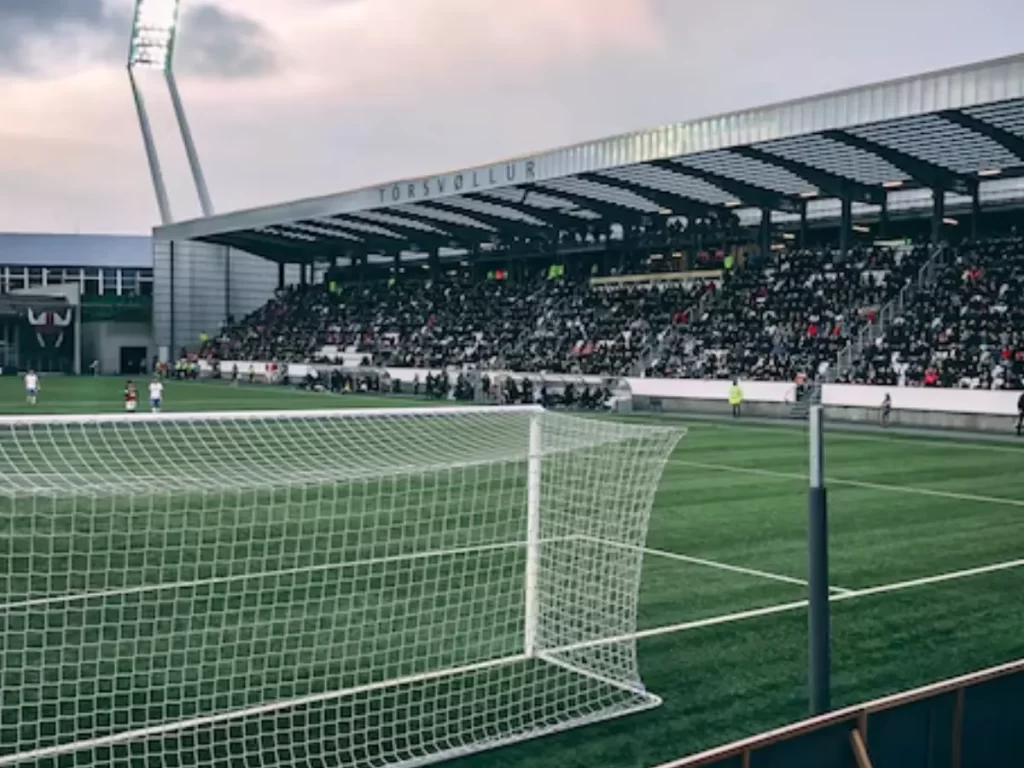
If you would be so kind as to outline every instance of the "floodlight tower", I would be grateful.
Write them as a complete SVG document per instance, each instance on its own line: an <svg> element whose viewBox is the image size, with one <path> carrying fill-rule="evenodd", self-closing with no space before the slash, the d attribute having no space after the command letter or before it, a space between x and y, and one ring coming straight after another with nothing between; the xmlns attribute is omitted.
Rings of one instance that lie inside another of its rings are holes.
<svg viewBox="0 0 1024 768"><path fill-rule="evenodd" d="M160 69L169 90L177 124L186 153L203 215L210 216L214 211L196 148L173 72L173 58L176 39L180 0L136 0L132 33L127 68L162 223L166 224L173 221L168 195L150 122L142 93L135 75L135 68Z"/></svg>

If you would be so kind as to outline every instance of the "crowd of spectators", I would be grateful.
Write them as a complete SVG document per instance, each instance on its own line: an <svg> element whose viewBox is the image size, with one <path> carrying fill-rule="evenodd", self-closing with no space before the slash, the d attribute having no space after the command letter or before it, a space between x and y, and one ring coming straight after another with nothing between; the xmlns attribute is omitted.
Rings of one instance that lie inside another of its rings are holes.
<svg viewBox="0 0 1024 768"><path fill-rule="evenodd" d="M853 383L995 389L1024 389L1024 277L1024 238L1011 237L969 244L954 251L932 285L917 293L914 299L843 379Z"/></svg>
<svg viewBox="0 0 1024 768"><path fill-rule="evenodd" d="M847 252L799 250L777 252L766 262L731 271L717 295L692 322L677 326L671 342L651 367L650 375L692 378L738 378L760 380L812 380L822 376L859 329L875 319L878 309L897 295L916 276L929 255L926 248L866 248Z"/></svg>
<svg viewBox="0 0 1024 768"><path fill-rule="evenodd" d="M358 355L366 367L499 370L616 376L634 373L642 362L651 376L799 381L820 379L858 332L877 319L878 310L916 280L930 253L926 247L866 248L848 251L794 250L727 264L724 280L621 280L604 286L565 277L518 281L494 279L407 280L291 287L241 322L227 327L202 350L207 359L326 363L325 347ZM917 291L905 311L841 380L858 383L995 388L1024 388L1024 276L1024 239L1014 238L969 245L954 252L932 287ZM467 399L477 395L468 384L455 388Z"/></svg>
<svg viewBox="0 0 1024 768"><path fill-rule="evenodd" d="M602 287L566 278L516 282L504 280L397 281L287 288L259 310L207 342L203 353L207 358L320 363L324 347L353 350L373 366L432 368L469 366L487 369L618 375L632 373L634 364L656 345L660 334L698 302L709 283L669 281L643 284L619 283Z"/></svg>

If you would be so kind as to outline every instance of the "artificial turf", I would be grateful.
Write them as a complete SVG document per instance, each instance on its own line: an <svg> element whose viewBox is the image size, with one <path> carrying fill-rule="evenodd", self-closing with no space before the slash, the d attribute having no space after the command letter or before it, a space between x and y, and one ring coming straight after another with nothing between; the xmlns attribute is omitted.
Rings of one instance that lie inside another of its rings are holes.
<svg viewBox="0 0 1024 768"><path fill-rule="evenodd" d="M1024 559L1024 449L1015 445L876 433L829 432L825 443L829 492L831 581L837 589L856 590ZM452 766L479 768L641 768L785 723L806 715L806 610L800 609L660 634L639 641L640 663L645 685L665 700L657 710L451 762ZM672 421L687 424L689 432L670 459L657 494L648 541L650 548L799 580L805 572L807 440L801 428ZM833 704L849 704L1024 656L1024 567L1007 569L833 603ZM645 560L639 619L641 631L693 622L802 599L806 590L801 585L649 553ZM286 388L169 382L166 391L167 411L397 406L420 403L390 398L302 393ZM26 406L18 379L0 379L0 414L120 412L122 381L113 379L44 379L38 405ZM634 420L656 422L669 417L643 416Z"/></svg>

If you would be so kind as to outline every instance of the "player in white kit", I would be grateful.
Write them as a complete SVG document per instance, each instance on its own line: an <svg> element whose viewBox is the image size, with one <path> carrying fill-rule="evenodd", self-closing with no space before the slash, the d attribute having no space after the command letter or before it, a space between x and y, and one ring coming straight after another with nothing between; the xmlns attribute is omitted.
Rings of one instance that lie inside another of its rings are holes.
<svg viewBox="0 0 1024 768"><path fill-rule="evenodd" d="M28 404L35 405L37 400L37 395L39 388L39 380L37 375L31 368L26 374L24 378L25 391Z"/></svg>
<svg viewBox="0 0 1024 768"><path fill-rule="evenodd" d="M161 409L162 401L163 384L157 379L155 379L149 383L149 396L151 411L154 413L159 413Z"/></svg>

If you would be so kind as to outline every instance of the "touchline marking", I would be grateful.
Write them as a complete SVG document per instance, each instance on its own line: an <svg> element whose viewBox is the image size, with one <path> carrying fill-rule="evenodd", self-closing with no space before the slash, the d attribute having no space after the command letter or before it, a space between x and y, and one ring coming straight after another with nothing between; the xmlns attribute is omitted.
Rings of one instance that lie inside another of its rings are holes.
<svg viewBox="0 0 1024 768"><path fill-rule="evenodd" d="M803 579L727 563L720 561L701 558L644 546L643 547L584 535L577 538L595 543L643 553L716 569L806 587L808 582ZM830 590L838 594L844 594L853 591L848 589L832 586Z"/></svg>
<svg viewBox="0 0 1024 768"><path fill-rule="evenodd" d="M825 479L826 484L854 487L875 490L976 502L1024 507L1024 500L1001 497L996 497L897 485L885 484L829 477ZM691 461L679 459L669 459L667 463L712 470L807 481L808 477L804 474Z"/></svg>
<svg viewBox="0 0 1024 768"><path fill-rule="evenodd" d="M560 653L654 637L799 610L808 607L808 600L804 599L729 614L647 629L615 637L586 641L547 651L551 653ZM1024 567L1024 558L957 571L856 590L830 596L830 602L838 602L907 590L929 585L954 581L971 577Z"/></svg>
<svg viewBox="0 0 1024 768"><path fill-rule="evenodd" d="M831 439L838 439L844 441L863 441L899 444L910 444L920 447L955 450L970 450L1020 454L1024 453L1024 448L1005 442L980 442L976 440L971 442L958 442L950 433L931 435L923 433L906 435L892 434L845 429L834 424L825 424ZM691 418L690 426L704 426L716 429L750 431L762 428L768 430L794 429L795 425L789 423L777 424L754 424L746 425ZM1015 422L1016 416L1005 416L1008 420L1008 428Z"/></svg>

